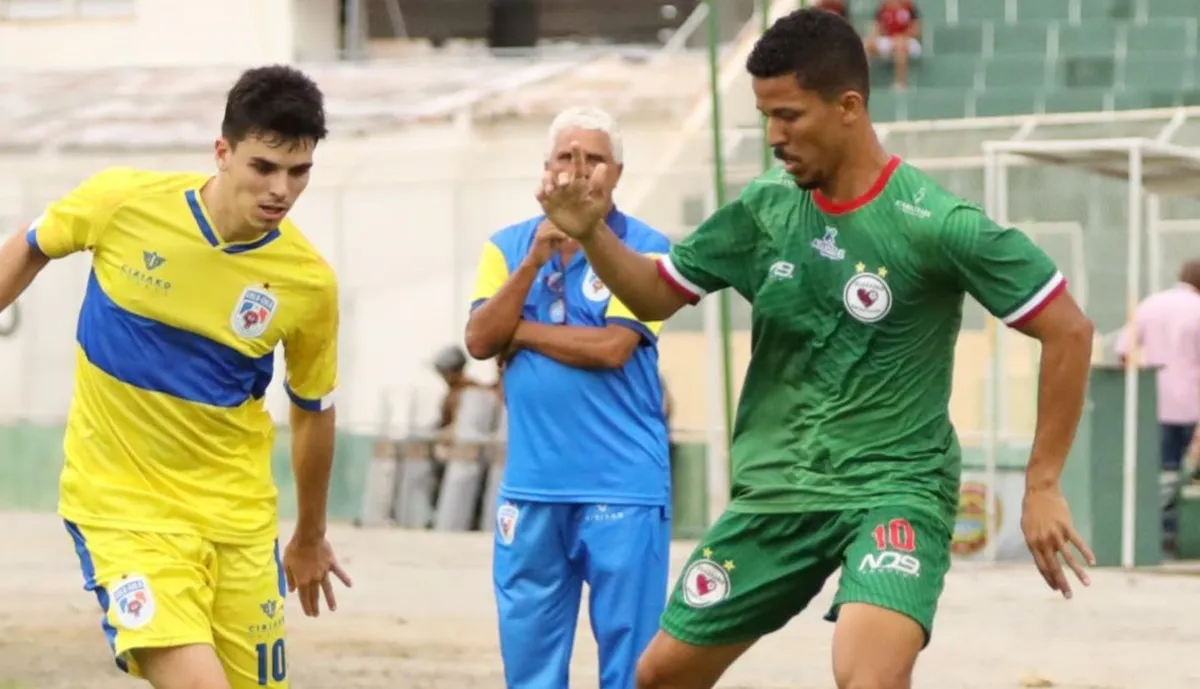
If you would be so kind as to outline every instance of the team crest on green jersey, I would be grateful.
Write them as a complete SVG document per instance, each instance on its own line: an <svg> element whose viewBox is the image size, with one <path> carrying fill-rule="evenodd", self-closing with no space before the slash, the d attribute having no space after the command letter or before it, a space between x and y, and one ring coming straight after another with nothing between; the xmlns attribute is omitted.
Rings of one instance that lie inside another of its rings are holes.
<svg viewBox="0 0 1200 689"><path fill-rule="evenodd" d="M811 242L811 246L822 256L831 260L839 261L845 258L845 251L837 246L836 239L838 232L836 228L828 226L825 229L825 234L823 238L815 239Z"/></svg>
<svg viewBox="0 0 1200 689"><path fill-rule="evenodd" d="M881 266L874 272L867 272L865 264L859 263L855 266L856 272L847 282L844 288L843 299L845 307L852 317L864 323L874 323L883 319L890 311L892 304L892 291L886 281L887 269Z"/></svg>

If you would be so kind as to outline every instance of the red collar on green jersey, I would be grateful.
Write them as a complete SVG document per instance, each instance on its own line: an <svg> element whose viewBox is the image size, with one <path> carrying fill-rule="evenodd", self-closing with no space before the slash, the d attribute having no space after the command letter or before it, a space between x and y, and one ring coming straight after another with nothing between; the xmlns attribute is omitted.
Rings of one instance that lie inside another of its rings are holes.
<svg viewBox="0 0 1200 689"><path fill-rule="evenodd" d="M820 210L831 215L845 214L859 209L873 200L882 193L894 172L902 162L898 156L893 156L872 185L865 193L858 197L844 202L836 202L829 199L816 189L812 193L812 197Z"/></svg>

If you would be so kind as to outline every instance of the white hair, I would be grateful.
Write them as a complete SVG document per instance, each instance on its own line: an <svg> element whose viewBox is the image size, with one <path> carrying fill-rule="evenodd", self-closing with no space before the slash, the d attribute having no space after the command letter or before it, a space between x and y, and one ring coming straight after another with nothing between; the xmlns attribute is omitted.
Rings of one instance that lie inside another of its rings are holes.
<svg viewBox="0 0 1200 689"><path fill-rule="evenodd" d="M561 132L574 129L605 132L609 140L613 159L617 164L623 164L623 150L621 134L615 118L603 109L585 106L569 108L559 113L549 127L549 138L546 159L551 160Z"/></svg>

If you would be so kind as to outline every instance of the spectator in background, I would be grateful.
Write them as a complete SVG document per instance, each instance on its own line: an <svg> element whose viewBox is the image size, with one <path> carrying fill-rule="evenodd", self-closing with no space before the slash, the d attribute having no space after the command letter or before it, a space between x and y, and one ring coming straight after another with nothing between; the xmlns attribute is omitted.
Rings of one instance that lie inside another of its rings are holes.
<svg viewBox="0 0 1200 689"><path fill-rule="evenodd" d="M452 427L455 420L463 391L471 387L480 387L479 383L468 376L465 371L467 360L465 352L459 346L449 346L440 351L434 360L434 368L446 384L447 388L442 400L437 425L437 429L446 429Z"/></svg>
<svg viewBox="0 0 1200 689"><path fill-rule="evenodd" d="M508 414L508 454L497 506L493 574L506 686L512 689L557 689L568 686L568 673L584 582L588 584L593 631L598 645L601 689L634 688L636 660L656 633L668 590L670 527L670 469L657 348L658 323L640 322L596 277L581 248L540 215L498 231L484 247L466 337L468 352L478 360L505 355L504 383ZM551 173L587 176L600 163L619 173L623 156L615 121L603 111L583 107L562 112L551 125L545 167ZM665 253L670 246L664 235L611 206L617 174L602 191L609 209L605 222L628 248L636 252Z"/></svg>
<svg viewBox="0 0 1200 689"><path fill-rule="evenodd" d="M1136 309L1133 323L1125 329L1117 343L1117 352L1123 366L1132 351L1137 353L1135 364L1157 368L1157 411L1160 427L1162 472L1180 472L1182 460L1195 434L1200 415L1200 261L1192 260L1183 265L1177 285L1147 297ZM1170 549L1174 528L1173 514L1169 510L1164 516L1164 535Z"/></svg>
<svg viewBox="0 0 1200 689"><path fill-rule="evenodd" d="M892 60L894 67L894 78L893 89L907 89L910 60L919 58L921 53L920 33L921 29L920 14L915 4L910 0L884 0L878 8L871 33L865 40L865 45L868 56L874 59Z"/></svg>
<svg viewBox="0 0 1200 689"><path fill-rule="evenodd" d="M816 0L813 6L817 8L831 12L840 16L850 22L850 15L846 0Z"/></svg>

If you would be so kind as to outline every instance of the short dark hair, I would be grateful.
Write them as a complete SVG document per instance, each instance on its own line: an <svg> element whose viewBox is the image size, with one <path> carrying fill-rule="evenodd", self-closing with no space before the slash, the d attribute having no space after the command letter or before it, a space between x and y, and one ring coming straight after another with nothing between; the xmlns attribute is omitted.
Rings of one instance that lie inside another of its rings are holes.
<svg viewBox="0 0 1200 689"><path fill-rule="evenodd" d="M261 137L271 144L294 144L306 141L319 142L327 135L323 95L316 83L301 71L285 65L273 65L251 69L244 72L228 93L222 127L222 136L234 145L252 136Z"/></svg>
<svg viewBox="0 0 1200 689"><path fill-rule="evenodd" d="M870 81L868 61L862 41L853 26L836 14L816 8L804 8L782 17L766 30L756 43L747 60L748 73L757 78L771 78L794 74L801 88L816 92L827 100L837 99L847 90L861 93L865 103L869 99Z"/></svg>

